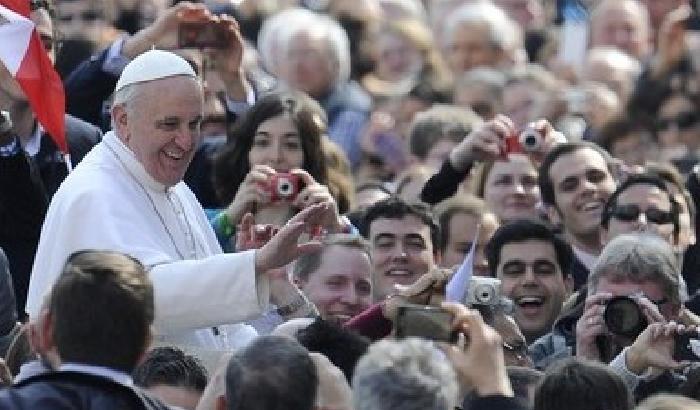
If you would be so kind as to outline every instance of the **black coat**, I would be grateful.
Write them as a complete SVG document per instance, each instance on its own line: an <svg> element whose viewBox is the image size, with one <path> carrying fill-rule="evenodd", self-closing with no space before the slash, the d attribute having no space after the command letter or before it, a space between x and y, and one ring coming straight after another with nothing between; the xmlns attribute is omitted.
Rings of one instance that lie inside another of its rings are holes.
<svg viewBox="0 0 700 410"><path fill-rule="evenodd" d="M0 410L114 410L167 410L171 408L137 388L123 385L107 378L78 372L58 371L43 374L31 377L9 388L0 391Z"/></svg>
<svg viewBox="0 0 700 410"><path fill-rule="evenodd" d="M56 145L48 134L42 134L39 151L33 159L22 151L11 157L0 157L0 247L3 248L9 260L16 298L18 312L24 312L24 308L31 270L41 228L49 201L67 175L68 171L65 162ZM98 128L67 114L65 118L66 137L73 166L77 165L92 147L101 140L102 134Z"/></svg>

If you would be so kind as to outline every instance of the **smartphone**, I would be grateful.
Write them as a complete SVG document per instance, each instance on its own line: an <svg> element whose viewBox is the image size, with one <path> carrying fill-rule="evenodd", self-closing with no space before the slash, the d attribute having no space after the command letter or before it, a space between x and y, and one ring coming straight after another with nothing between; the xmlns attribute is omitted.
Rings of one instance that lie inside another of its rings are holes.
<svg viewBox="0 0 700 410"><path fill-rule="evenodd" d="M684 333L686 334L675 335L673 359L677 361L700 361L700 336L696 333Z"/></svg>
<svg viewBox="0 0 700 410"><path fill-rule="evenodd" d="M199 48L197 49L209 48L224 49L227 45L227 37L226 33L220 25L209 22L181 22L178 28L178 48Z"/></svg>
<svg viewBox="0 0 700 410"><path fill-rule="evenodd" d="M397 318L395 324L395 334L397 338L417 337L430 340L451 343L457 343L459 336L458 332L454 331L452 326L453 318L453 314L439 307L419 305L403 305L398 308Z"/></svg>

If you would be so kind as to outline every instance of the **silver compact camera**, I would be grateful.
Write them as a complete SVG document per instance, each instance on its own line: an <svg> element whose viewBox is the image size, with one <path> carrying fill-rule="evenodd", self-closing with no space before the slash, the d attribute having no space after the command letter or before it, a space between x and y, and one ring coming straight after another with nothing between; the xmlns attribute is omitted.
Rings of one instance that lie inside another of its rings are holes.
<svg viewBox="0 0 700 410"><path fill-rule="evenodd" d="M469 281L465 305L499 305L501 298L501 282L499 279L486 277L472 276Z"/></svg>

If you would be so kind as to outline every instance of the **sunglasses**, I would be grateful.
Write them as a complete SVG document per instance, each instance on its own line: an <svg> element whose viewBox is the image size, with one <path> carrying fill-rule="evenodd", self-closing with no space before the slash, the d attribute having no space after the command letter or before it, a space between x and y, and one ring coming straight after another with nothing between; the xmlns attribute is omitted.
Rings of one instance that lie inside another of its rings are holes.
<svg viewBox="0 0 700 410"><path fill-rule="evenodd" d="M644 211L640 209L639 205L633 204L627 205L617 205L612 209L611 214L614 218L624 222L632 222L638 220L640 214L644 213L648 222L660 225L673 223L673 213L670 211L662 211L656 208L650 208Z"/></svg>
<svg viewBox="0 0 700 410"><path fill-rule="evenodd" d="M657 131L664 131L669 129L672 124L675 124L679 130L686 130L691 128L696 125L700 121L700 117L697 113L691 112L683 112L678 114L673 118L660 118L657 122Z"/></svg>

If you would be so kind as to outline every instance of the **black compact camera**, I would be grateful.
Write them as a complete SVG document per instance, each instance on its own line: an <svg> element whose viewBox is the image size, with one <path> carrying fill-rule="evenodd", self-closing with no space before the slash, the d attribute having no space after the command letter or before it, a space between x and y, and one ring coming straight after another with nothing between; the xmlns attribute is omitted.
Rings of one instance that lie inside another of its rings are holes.
<svg viewBox="0 0 700 410"><path fill-rule="evenodd" d="M397 338L417 337L430 340L446 342L454 344L459 340L459 334L452 327L453 315L449 312L439 307L407 304L398 307L397 318L395 324L395 334Z"/></svg>
<svg viewBox="0 0 700 410"><path fill-rule="evenodd" d="M674 360L681 362L682 361L700 361L700 335L696 332L692 333L684 333L675 336L674 345L674 352L673 356Z"/></svg>
<svg viewBox="0 0 700 410"><path fill-rule="evenodd" d="M612 298L607 304L604 313L604 319L608 330L613 334L631 338L635 338L647 327L648 323L641 309L637 303L633 298L626 296L618 296Z"/></svg>

